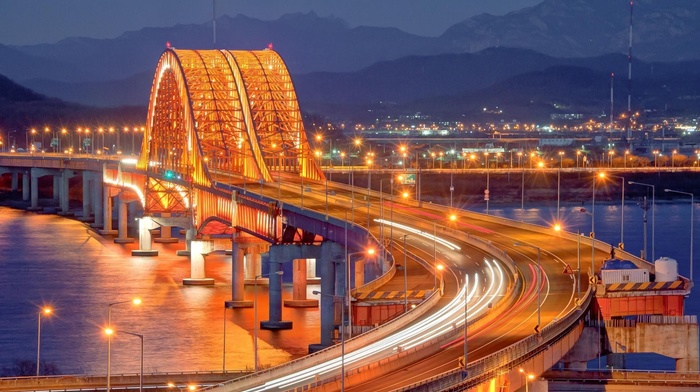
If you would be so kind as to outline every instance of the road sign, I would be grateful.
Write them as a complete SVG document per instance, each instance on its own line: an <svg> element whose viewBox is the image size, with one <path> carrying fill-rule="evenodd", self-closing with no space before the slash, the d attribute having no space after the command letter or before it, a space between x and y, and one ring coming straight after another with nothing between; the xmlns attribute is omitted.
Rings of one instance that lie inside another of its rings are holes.
<svg viewBox="0 0 700 392"><path fill-rule="evenodd" d="M415 185L416 183L416 176L413 172L412 174L404 174L399 176L400 182L404 185Z"/></svg>
<svg viewBox="0 0 700 392"><path fill-rule="evenodd" d="M567 264L565 268L564 269L563 274L573 274L573 270L571 269L570 265Z"/></svg>
<svg viewBox="0 0 700 392"><path fill-rule="evenodd" d="M489 201L490 196L490 192L487 188L485 191L484 189L484 199L485 201Z"/></svg>

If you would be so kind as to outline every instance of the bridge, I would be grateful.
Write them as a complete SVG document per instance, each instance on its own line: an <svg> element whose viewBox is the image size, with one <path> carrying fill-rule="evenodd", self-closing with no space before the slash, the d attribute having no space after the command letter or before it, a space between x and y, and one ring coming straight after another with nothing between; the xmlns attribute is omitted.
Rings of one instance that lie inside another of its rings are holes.
<svg viewBox="0 0 700 392"><path fill-rule="evenodd" d="M305 358L218 384L214 389L226 391L280 389L295 390L394 390L516 390L529 382L521 370L539 376L560 361L581 366L592 354L576 345L580 338L591 344L591 309L604 309L606 319L649 313L678 317L679 302L688 294L692 283L680 276L677 284L628 293L608 292L598 280L594 253L607 254L611 245L586 237L393 196L394 177L379 180L379 191L330 182L315 161L307 139L291 78L282 60L275 51L185 50L170 48L162 54L155 73L141 153L135 161L115 157L53 154L1 154L0 172L12 176L12 190L21 190L31 209L38 209L39 178L53 177L53 192L61 214L69 214L70 189L82 189L82 219L91 219L104 235L116 235L115 243L129 242L128 221L139 218L137 255L157 256L151 242L170 240L173 227L185 230L192 274L183 284L213 284L204 272L205 254L230 248L232 265L231 299L225 307L253 307L243 292L244 284L262 277L262 264L267 265L270 295L269 318L260 322L261 329L293 329L293 324L282 319L281 274L283 263L294 263L294 298L290 306L314 306L306 296L306 273L313 258L320 281L321 341ZM648 323L684 338L696 334L689 351L678 354L678 370L698 370L697 324L658 319ZM380 318L376 328L359 323L360 302L383 297L406 300L399 316ZM654 266L618 248L617 254L652 272ZM649 308L628 309L641 296ZM412 271L409 291L407 269L420 266L419 277ZM153 229L160 229L160 239L150 237ZM117 231L112 225L116 203ZM678 325L689 327L677 333Z"/></svg>

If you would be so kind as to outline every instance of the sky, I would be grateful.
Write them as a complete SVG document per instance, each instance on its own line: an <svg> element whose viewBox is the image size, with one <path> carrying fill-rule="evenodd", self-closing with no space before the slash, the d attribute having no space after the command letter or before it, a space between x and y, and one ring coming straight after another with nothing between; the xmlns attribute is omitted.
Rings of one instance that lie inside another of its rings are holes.
<svg viewBox="0 0 700 392"><path fill-rule="evenodd" d="M114 38L127 31L132 31L147 27L164 27L178 24L205 23L212 19L213 1L216 1L217 16L242 14L264 20L274 20L287 13L315 11L319 16L333 15L346 20L352 27L360 25L384 27L396 27L410 33L426 36L438 36L452 25L481 13L500 15L542 2L544 0L0 0L0 44L23 45L42 43L53 43L68 37Z"/></svg>

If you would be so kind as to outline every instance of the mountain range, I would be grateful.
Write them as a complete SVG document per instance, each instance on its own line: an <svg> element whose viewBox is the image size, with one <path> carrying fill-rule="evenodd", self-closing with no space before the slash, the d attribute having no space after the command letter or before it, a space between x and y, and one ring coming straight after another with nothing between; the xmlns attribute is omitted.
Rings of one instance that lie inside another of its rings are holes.
<svg viewBox="0 0 700 392"><path fill-rule="evenodd" d="M503 91L511 81L523 87L522 78L546 79L546 70L553 67L564 74L586 69L596 73L596 82L609 85L609 73L616 73L616 90L620 95L625 89L629 43L630 2L620 0L544 0L540 4L499 16L484 14L471 17L449 28L439 37L421 37L394 28L352 27L337 17L320 17L313 13L286 15L274 21L264 21L240 15L217 18L217 47L239 49L261 49L271 43L284 59L293 77L303 109L363 111L369 105L408 105L412 102L432 102L478 94L479 98L489 96L489 91ZM81 104L106 107L146 104L156 63L167 41L175 47L209 49L214 47L211 41L211 23L133 30L113 39L69 38L53 44L21 46L0 46L0 73L42 94ZM639 99L652 91L663 91L655 87L648 91L641 89L667 80L666 89L674 89L696 75L700 58L700 2L683 0L636 0L634 4L634 94ZM695 93L684 88L682 93L692 102ZM604 101L609 93L595 91Z"/></svg>

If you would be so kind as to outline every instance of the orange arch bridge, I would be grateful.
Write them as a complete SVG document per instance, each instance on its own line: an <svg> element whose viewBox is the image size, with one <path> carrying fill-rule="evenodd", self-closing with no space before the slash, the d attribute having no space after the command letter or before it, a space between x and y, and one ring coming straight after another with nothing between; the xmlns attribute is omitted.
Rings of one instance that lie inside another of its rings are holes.
<svg viewBox="0 0 700 392"><path fill-rule="evenodd" d="M161 56L155 74L150 97L147 124L137 170L145 175L143 202L146 214L166 212L192 214L196 226L202 226L209 218L230 225L233 220L230 193L231 185L246 182L270 182L282 172L322 181L325 176L315 162L305 134L300 110L291 78L284 62L278 54L271 50L252 51L167 49Z"/></svg>

